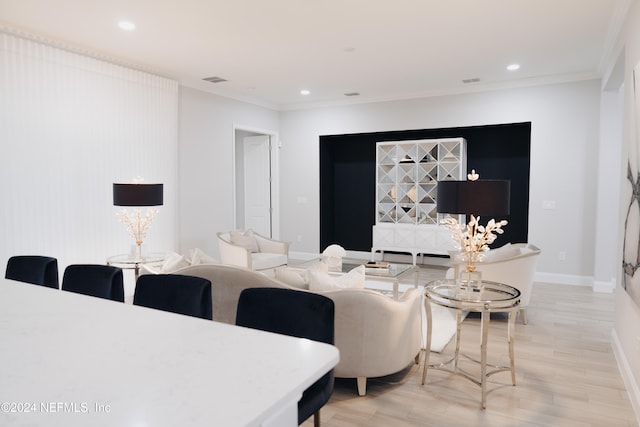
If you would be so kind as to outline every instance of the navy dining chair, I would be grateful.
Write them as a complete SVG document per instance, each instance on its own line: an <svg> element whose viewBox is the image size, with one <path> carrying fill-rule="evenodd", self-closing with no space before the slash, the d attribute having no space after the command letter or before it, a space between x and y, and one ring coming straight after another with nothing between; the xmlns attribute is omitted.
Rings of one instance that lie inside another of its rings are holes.
<svg viewBox="0 0 640 427"><path fill-rule="evenodd" d="M57 259L52 257L33 255L21 255L9 258L6 269L5 278L32 284L40 285L52 288L59 289L59 284Z"/></svg>
<svg viewBox="0 0 640 427"><path fill-rule="evenodd" d="M122 269L112 266L89 264L77 264L69 265L65 270L62 282L62 290L111 300L120 302L124 302L124 290Z"/></svg>
<svg viewBox="0 0 640 427"><path fill-rule="evenodd" d="M213 307L212 306L211 283L208 279L193 276L170 274L147 274L139 277L136 283L133 304L166 311L212 320Z"/></svg>
<svg viewBox="0 0 640 427"><path fill-rule="evenodd" d="M334 344L334 327L335 309L333 300L327 297L309 292L278 288L251 288L242 290L238 303L236 321L236 325L327 343ZM328 401L333 393L334 383L333 369L303 392L302 398L298 401L298 424L301 424L312 415L314 415L314 426L318 427L320 423L320 410Z"/></svg>

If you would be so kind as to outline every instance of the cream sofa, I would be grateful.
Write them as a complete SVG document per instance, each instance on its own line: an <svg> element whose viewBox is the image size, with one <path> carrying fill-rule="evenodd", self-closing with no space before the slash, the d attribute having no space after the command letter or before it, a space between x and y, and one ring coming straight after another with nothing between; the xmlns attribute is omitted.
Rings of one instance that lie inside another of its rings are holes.
<svg viewBox="0 0 640 427"><path fill-rule="evenodd" d="M335 376L342 378L357 378L358 395L366 395L366 384L367 378L389 375L400 371L413 361L418 364L421 347L421 306L422 299L419 290L410 288L397 300L368 289L349 289L329 291L319 293L332 299L335 304L335 344L340 350L340 362L334 369Z"/></svg>
<svg viewBox="0 0 640 427"><path fill-rule="evenodd" d="M250 230L240 230L232 232L221 232L217 233L221 260L221 263L243 267L253 270L267 270L288 264L289 242L281 241L268 238ZM234 235L237 236L234 240Z"/></svg>
<svg viewBox="0 0 640 427"><path fill-rule="evenodd" d="M484 252L482 261L476 264L476 271L480 271L482 280L494 281L512 286L520 290L521 294L519 314L523 324L527 324L526 311L529 304L538 257L541 251L537 246L527 243L519 243L515 244L507 244L501 247ZM447 271L447 278L454 279L460 270L464 269L464 262L457 261L454 255L452 259L453 267Z"/></svg>
<svg viewBox="0 0 640 427"><path fill-rule="evenodd" d="M357 378L358 392L361 396L366 393L366 378L388 375L400 371L413 361L418 362L421 345L421 295L417 289L409 289L399 300L395 300L378 292L366 289L345 289L317 293L330 297L335 302L335 344L340 351L340 361L334 370L335 377ZM276 287L309 291L288 285L263 273L236 266L217 264L200 264L179 269L173 273L207 278L212 284L213 320L227 323L234 324L239 296L243 289L259 287Z"/></svg>

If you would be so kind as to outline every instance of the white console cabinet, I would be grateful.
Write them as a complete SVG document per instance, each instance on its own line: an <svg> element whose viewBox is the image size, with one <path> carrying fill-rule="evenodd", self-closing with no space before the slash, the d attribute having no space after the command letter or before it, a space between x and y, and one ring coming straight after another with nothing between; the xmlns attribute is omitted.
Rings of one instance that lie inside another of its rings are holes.
<svg viewBox="0 0 640 427"><path fill-rule="evenodd" d="M438 224L440 217L436 211L437 182L443 180L461 180L466 178L466 142L464 138L437 139L388 142L379 142L376 146L376 224L373 228L373 238L372 253L388 251L412 253L414 265L418 254L445 254L454 249L449 230Z"/></svg>

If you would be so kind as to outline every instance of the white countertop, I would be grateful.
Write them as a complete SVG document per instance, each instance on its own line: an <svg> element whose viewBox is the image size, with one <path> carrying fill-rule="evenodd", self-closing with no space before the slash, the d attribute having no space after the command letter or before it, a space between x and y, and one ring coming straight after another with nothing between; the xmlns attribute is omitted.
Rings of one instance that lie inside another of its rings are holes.
<svg viewBox="0 0 640 427"><path fill-rule="evenodd" d="M299 400L302 391L335 366L340 358L337 348L329 345L110 301L0 278L0 425L95 426L105 425L141 427L170 426L259 426L284 407Z"/></svg>

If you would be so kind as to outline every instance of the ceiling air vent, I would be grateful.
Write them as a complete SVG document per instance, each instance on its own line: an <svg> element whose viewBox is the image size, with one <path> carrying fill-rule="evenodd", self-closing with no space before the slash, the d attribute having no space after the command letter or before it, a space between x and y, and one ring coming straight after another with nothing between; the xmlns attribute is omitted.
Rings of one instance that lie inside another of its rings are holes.
<svg viewBox="0 0 640 427"><path fill-rule="evenodd" d="M203 80L213 83L218 83L227 81L226 79L219 77L216 76L212 77L204 78Z"/></svg>
<svg viewBox="0 0 640 427"><path fill-rule="evenodd" d="M359 92L350 92L343 94L348 97L357 96L361 95L360 94Z"/></svg>
<svg viewBox="0 0 640 427"><path fill-rule="evenodd" d="M476 83L480 81L480 79L478 78L472 78L468 79L465 79L461 81L466 84L471 83Z"/></svg>

